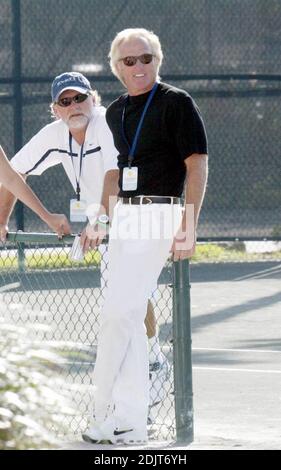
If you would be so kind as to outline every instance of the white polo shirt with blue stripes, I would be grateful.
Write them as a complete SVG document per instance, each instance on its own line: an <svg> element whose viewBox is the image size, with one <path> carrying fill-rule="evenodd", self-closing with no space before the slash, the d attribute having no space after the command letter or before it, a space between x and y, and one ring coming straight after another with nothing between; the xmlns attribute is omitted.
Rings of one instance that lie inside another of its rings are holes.
<svg viewBox="0 0 281 470"><path fill-rule="evenodd" d="M58 164L62 164L67 175L75 191L76 191L76 178L79 174L80 168L80 158L81 146L72 138L72 159L69 144L69 128L62 120L58 120L43 127L11 160L12 167L21 174L34 175L40 175L47 169ZM114 145L112 135L105 118L105 108L101 106L96 106L93 111L93 116L88 125L83 146L83 151L82 168L80 182L80 187L81 191L80 196L81 200L85 200L87 204L99 204L101 200L104 177L107 171L118 169L117 164L117 157L118 153Z"/></svg>

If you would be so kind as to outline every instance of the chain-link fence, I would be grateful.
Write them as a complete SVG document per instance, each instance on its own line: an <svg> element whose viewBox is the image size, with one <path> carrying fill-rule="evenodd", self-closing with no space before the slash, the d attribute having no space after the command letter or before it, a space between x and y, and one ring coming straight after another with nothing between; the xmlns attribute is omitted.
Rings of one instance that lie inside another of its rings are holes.
<svg viewBox="0 0 281 470"><path fill-rule="evenodd" d="M80 434L85 430L93 409L92 387L91 383L96 354L97 337L100 321L100 312L103 302L104 281L106 277L106 262L101 263L103 250L89 252L82 263L71 262L69 253L73 237L67 237L65 242L58 244L56 236L45 234L9 234L9 241L0 250L0 290L1 300L9 306L10 320L18 326L30 325L37 326L34 330L34 341L57 346L64 368L64 378L70 384L79 386L76 391L71 390L70 396L78 413L74 416L65 416L64 428L69 430L68 438ZM171 439L175 437L175 416L173 374L173 321L173 295L172 291L173 283L172 265L168 262L160 276L157 289L150 298L156 320L161 351L166 362L165 371L158 371L157 361L150 363L150 389L151 405L149 419L151 439ZM25 240L13 243L12 239Z"/></svg>
<svg viewBox="0 0 281 470"><path fill-rule="evenodd" d="M41 128L52 120L49 111L51 81L63 71L75 70L84 73L102 96L102 103L106 106L124 91L110 71L107 56L112 38L123 28L140 26L154 31L160 37L164 54L161 76L163 80L188 91L199 105L206 125L209 140L210 172L207 192L200 218L198 234L200 242L193 262L246 261L261 259L280 259L281 224L280 219L281 188L280 183L280 134L281 56L281 3L277 0L160 0L127 1L123 0L82 0L78 3L73 0L1 0L0 5L0 141L10 157ZM67 380L86 385L87 390L74 397L81 416L69 423L69 429L75 433L83 429L90 404L89 383L95 355L96 334L102 297L99 268L100 258L98 254L85 265L71 265L67 253L69 248L66 244L57 246L28 241L24 247L8 245L1 252L0 284L10 288L1 295L12 307L15 322L42 322L50 325L52 330L37 332L39 340L68 341L69 347L61 354L68 363ZM56 165L39 177L31 176L28 180L42 201L51 211L69 213L69 200L73 195L73 190L62 168ZM171 324L172 320L171 271L169 265L163 272L157 295L153 300L158 321L161 344L164 353L171 363ZM167 422L167 416L173 416L173 383L171 377L166 390L167 399L157 407L155 436L171 437L175 424ZM23 227L27 231L46 231L46 227L28 208L20 209L11 219L10 230ZM71 344L78 346L78 353L71 351ZM20 313L22 303L27 307Z"/></svg>
<svg viewBox="0 0 281 470"><path fill-rule="evenodd" d="M50 87L53 77L64 71L75 70L85 73L100 93L105 106L123 92L122 86L111 74L107 58L110 42L118 31L126 27L142 26L152 30L159 35L164 50L164 60L161 72L163 80L188 90L198 103L205 121L209 140L210 170L208 189L201 216L199 237L253 237L268 238L281 236L280 212L281 191L279 181L280 167L279 125L280 121L281 67L280 49L281 43L281 3L277 0L232 0L227 2L219 0L165 0L144 0L141 4L135 0L128 2L121 0L82 0L79 4L71 0L24 0L5 0L0 3L0 100L2 113L0 119L0 141L10 156L51 119L49 111ZM62 169L55 166L39 177L30 177L30 184L51 211L69 213L68 201L73 191ZM30 211L25 209L24 220L25 230L45 231L46 227ZM16 226L13 219L10 229Z"/></svg>

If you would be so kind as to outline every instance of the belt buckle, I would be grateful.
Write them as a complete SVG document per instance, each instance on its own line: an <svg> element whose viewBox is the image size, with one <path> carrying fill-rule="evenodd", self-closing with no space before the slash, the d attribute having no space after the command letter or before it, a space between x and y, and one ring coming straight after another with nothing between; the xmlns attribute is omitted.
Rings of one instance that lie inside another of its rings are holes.
<svg viewBox="0 0 281 470"><path fill-rule="evenodd" d="M152 201L149 197L145 196L141 196L141 204L152 204ZM149 202L143 202L144 200L147 201Z"/></svg>

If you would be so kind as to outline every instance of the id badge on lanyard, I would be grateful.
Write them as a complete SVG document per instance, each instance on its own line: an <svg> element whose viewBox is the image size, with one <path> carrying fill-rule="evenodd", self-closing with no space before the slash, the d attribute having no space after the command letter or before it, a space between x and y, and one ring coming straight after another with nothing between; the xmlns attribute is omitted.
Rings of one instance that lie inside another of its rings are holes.
<svg viewBox="0 0 281 470"><path fill-rule="evenodd" d="M87 205L85 200L77 200L77 198L73 199L70 200L70 221L73 222L86 222L87 220L86 211Z"/></svg>
<svg viewBox="0 0 281 470"><path fill-rule="evenodd" d="M127 145L129 150L129 162L128 167L123 168L122 187L122 191L133 191L137 190L138 186L138 167L134 166L131 166L134 156L138 139L139 137L145 115L155 93L159 83L156 82L151 90L147 100L139 122L137 128L133 141L132 146L130 146L125 134L125 121L126 103L124 106L122 116L122 134L123 138Z"/></svg>
<svg viewBox="0 0 281 470"><path fill-rule="evenodd" d="M138 167L124 167L123 170L122 187L123 191L133 191L137 189L138 183Z"/></svg>
<svg viewBox="0 0 281 470"><path fill-rule="evenodd" d="M70 154L72 162L76 183L76 198L70 199L70 222L86 222L87 220L86 211L87 205L85 200L80 200L80 182L82 170L83 152L83 145L81 146L80 157L79 177L77 178L75 170L73 161L72 142L72 136L69 132L69 144Z"/></svg>

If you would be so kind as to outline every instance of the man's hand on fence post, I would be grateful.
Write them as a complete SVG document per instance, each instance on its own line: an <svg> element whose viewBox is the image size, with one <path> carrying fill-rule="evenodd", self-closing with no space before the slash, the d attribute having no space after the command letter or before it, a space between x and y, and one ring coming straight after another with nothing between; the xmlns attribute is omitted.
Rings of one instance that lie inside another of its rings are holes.
<svg viewBox="0 0 281 470"><path fill-rule="evenodd" d="M96 223L95 225L88 224L86 228L82 231L80 239L80 242L84 253L85 253L91 249L95 249L96 248L100 245L107 234L107 227Z"/></svg>
<svg viewBox="0 0 281 470"><path fill-rule="evenodd" d="M63 214L55 214L49 213L47 217L46 216L45 221L52 230L57 233L59 239L60 239L65 235L69 235L71 232L71 228L68 221L67 217Z"/></svg>

